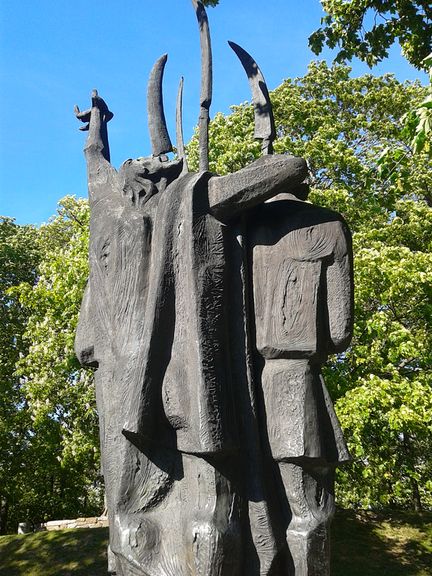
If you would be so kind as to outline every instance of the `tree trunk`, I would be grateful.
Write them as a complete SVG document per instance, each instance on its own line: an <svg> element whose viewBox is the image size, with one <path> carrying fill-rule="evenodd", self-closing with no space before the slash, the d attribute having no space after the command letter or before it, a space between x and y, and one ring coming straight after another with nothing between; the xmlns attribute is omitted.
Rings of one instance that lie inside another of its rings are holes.
<svg viewBox="0 0 432 576"><path fill-rule="evenodd" d="M414 509L417 513L422 511L422 504L419 490L418 481L413 478L411 479L412 491L412 501Z"/></svg>
<svg viewBox="0 0 432 576"><path fill-rule="evenodd" d="M7 530L7 525L9 506L8 502L6 498L6 497L0 495L0 534L6 534Z"/></svg>
<svg viewBox="0 0 432 576"><path fill-rule="evenodd" d="M410 436L407 432L403 432L403 437L404 449L406 461L413 472L415 472L415 456L412 449L412 445ZM415 478L411 477L410 480L412 491L411 496L411 500L413 508L416 512L422 512L422 505L419 488L418 482Z"/></svg>

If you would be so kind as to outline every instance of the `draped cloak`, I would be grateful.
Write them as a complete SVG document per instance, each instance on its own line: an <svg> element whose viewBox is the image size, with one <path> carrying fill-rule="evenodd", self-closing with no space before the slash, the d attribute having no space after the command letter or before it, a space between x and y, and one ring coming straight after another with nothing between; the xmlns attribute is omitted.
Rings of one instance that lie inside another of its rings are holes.
<svg viewBox="0 0 432 576"><path fill-rule="evenodd" d="M238 447L228 354L226 259L226 227L209 213L207 188L210 173L184 175L168 186L160 196L153 220L152 245L143 333L133 361L128 365L132 372L125 380L134 385L130 393L130 409L122 432L133 443L145 450L145 445L156 444L193 454L213 454L230 451Z"/></svg>
<svg viewBox="0 0 432 576"><path fill-rule="evenodd" d="M274 520L280 513L274 488L265 485L273 483L271 466L267 471L260 445L259 420L247 323L247 274L242 234L244 227L238 219L227 226L210 214L208 190L209 173L185 175L174 182L160 195L153 219L152 244L144 325L139 347L130 365L132 371L124 380L134 387L130 393L130 402L123 433L139 450L158 460L158 465L164 466L163 452L166 448L207 458L219 466L222 460L217 457L235 453L241 477L236 485L241 489L249 520L249 527L243 537L245 574L252 570L255 562L259 562L261 575L270 573L279 553L286 548L285 531L277 528L281 523ZM230 478L233 469L224 469Z"/></svg>

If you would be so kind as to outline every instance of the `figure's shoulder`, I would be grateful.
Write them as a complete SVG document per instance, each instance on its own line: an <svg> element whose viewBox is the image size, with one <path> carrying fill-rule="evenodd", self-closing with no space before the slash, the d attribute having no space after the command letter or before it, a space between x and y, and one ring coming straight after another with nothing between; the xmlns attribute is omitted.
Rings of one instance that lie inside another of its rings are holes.
<svg viewBox="0 0 432 576"><path fill-rule="evenodd" d="M248 223L249 237L252 246L274 246L278 244L283 245L298 258L305 258L313 254L318 257L323 257L333 252L337 245L345 245L350 243L350 232L341 214L333 210L303 201L290 199L278 199L262 205L255 210Z"/></svg>
<svg viewBox="0 0 432 576"><path fill-rule="evenodd" d="M343 220L342 215L338 212L332 209L307 201L301 201L297 203L300 204L302 209L311 213L321 214L323 218L327 219L329 221L339 221Z"/></svg>
<svg viewBox="0 0 432 576"><path fill-rule="evenodd" d="M329 224L333 223L346 225L345 221L342 215L336 211L306 201L287 199L277 199L263 204L256 209L253 214L253 218L257 223L262 222L267 224L270 222L301 222L302 226L308 225Z"/></svg>

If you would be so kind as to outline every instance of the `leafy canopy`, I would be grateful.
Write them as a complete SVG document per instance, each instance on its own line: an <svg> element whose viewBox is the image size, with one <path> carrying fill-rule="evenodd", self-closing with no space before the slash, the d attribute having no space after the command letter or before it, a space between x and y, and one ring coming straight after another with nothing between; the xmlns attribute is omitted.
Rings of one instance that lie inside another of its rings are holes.
<svg viewBox="0 0 432 576"><path fill-rule="evenodd" d="M397 40L400 44L404 55L413 66L420 69L428 67L423 60L432 52L432 5L429 0L321 0L322 6L327 15L321 19L322 26L309 37L309 45L315 54L320 54L325 44L331 48L339 47L336 62L343 62L356 56L371 66L387 57L390 46Z"/></svg>

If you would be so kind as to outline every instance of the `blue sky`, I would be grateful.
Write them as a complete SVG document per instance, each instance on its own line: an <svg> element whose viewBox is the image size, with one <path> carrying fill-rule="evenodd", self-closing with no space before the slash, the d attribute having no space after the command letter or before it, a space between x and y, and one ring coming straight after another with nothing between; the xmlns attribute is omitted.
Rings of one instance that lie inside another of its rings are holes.
<svg viewBox="0 0 432 576"><path fill-rule="evenodd" d="M150 151L146 120L146 84L153 62L164 53L168 53L164 87L166 115L173 141L176 93L180 75L185 77L184 108L185 139L189 139L198 117L200 64L199 35L190 0L91 0L58 1L2 0L0 8L0 69L2 89L0 95L0 214L16 218L18 223L42 223L55 213L58 200L68 194L87 195L85 165L82 151L85 137L73 115L74 103L84 109L89 106L91 89L97 88L115 115L109 126L112 163L118 167L125 159L148 155ZM315 57L308 47L308 36L319 26L322 13L319 0L221 0L220 6L208 10L212 36L214 60L214 98L211 112L229 112L229 106L250 99L247 81L236 57L227 44L227 40L235 40L255 57L263 71L270 89L279 85L284 78L305 75L308 63ZM425 83L426 77L407 64L396 45L389 59L373 70L374 75L392 71L400 80L420 78ZM364 64L353 62L353 74L358 75L369 71ZM328 51L323 56L332 61Z"/></svg>

